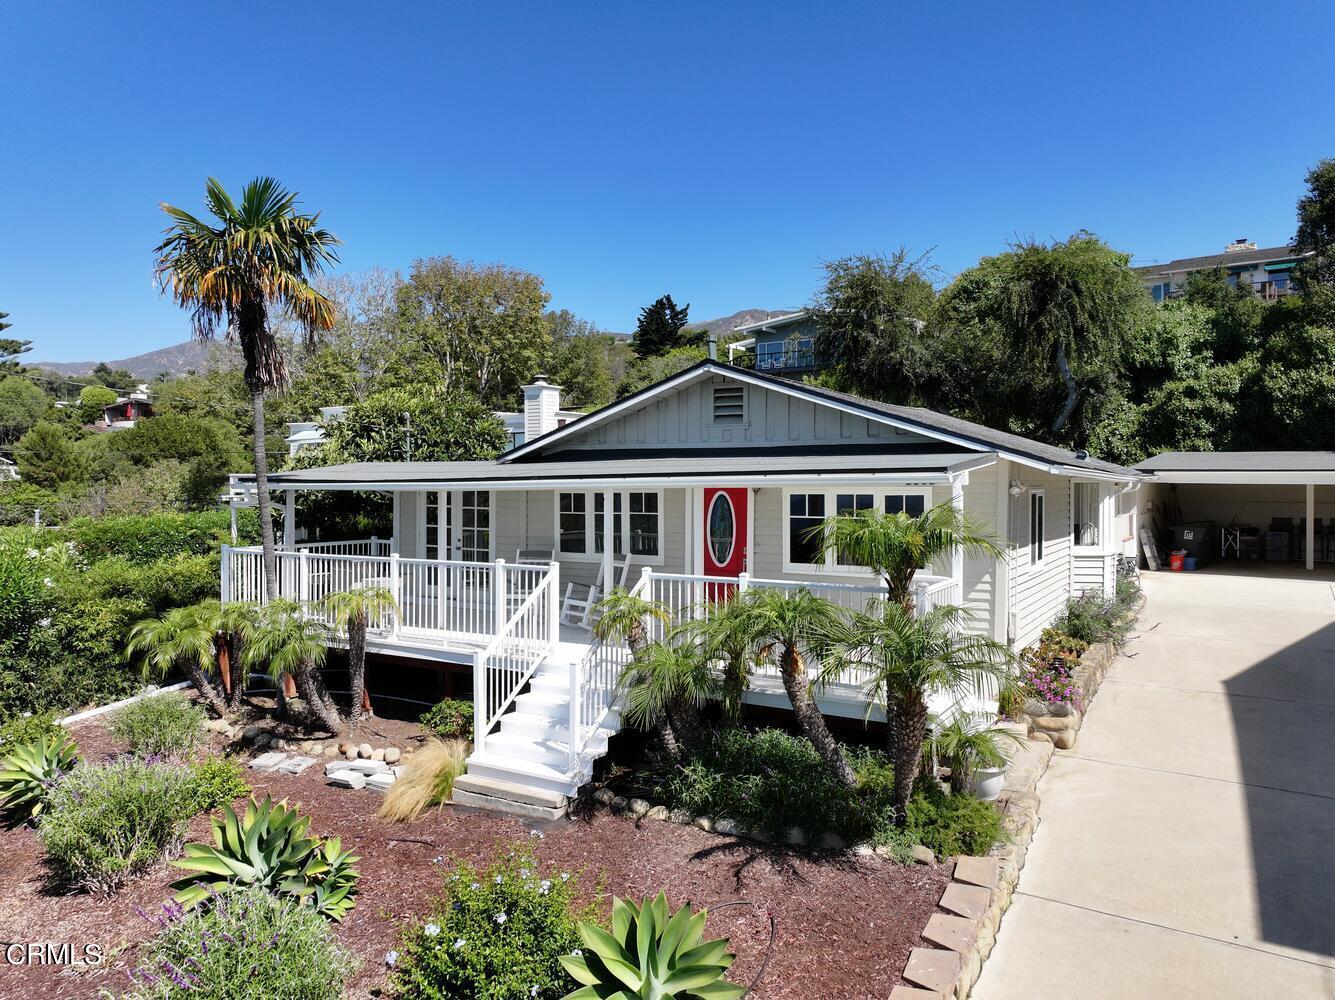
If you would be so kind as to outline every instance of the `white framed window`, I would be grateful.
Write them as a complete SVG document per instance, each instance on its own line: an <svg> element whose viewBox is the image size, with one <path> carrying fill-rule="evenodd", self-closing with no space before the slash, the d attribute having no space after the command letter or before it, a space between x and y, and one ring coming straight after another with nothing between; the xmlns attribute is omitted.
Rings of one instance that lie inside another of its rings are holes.
<svg viewBox="0 0 1335 1000"><path fill-rule="evenodd" d="M1030 490L1029 509L1029 561L1031 566L1040 565L1043 561L1045 553L1045 518L1046 498L1044 489Z"/></svg>
<svg viewBox="0 0 1335 1000"><path fill-rule="evenodd" d="M662 564L662 491L622 491L613 494L612 526L613 530L613 555L619 558L627 552L638 564ZM603 491L572 491L558 493L555 525L558 554L578 560L600 560L604 549L605 497Z"/></svg>
<svg viewBox="0 0 1335 1000"><path fill-rule="evenodd" d="M1074 482L1072 486L1072 542L1078 548L1102 549L1103 538L1102 497L1102 483Z"/></svg>
<svg viewBox="0 0 1335 1000"><path fill-rule="evenodd" d="M932 490L928 487L843 487L825 490L785 489L784 496L783 564L785 572L802 572L821 571L859 576L868 573L866 569L847 560L842 554L822 553L818 528L827 516L866 510L877 510L887 513L904 512L911 516L920 515L932 504Z"/></svg>

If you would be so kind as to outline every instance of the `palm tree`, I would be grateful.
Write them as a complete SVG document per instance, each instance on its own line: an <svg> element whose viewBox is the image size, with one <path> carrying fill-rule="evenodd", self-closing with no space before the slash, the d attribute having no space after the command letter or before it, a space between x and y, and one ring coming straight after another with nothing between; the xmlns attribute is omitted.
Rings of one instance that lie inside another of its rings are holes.
<svg viewBox="0 0 1335 1000"><path fill-rule="evenodd" d="M723 675L719 690L719 698L724 717L734 722L740 721L744 696L749 687L753 662L744 604L733 594L723 602L708 602L693 616L674 629L673 640L686 639L698 644L701 653L709 663L721 662Z"/></svg>
<svg viewBox="0 0 1335 1000"><path fill-rule="evenodd" d="M240 344L245 363L245 383L252 396L255 471L267 598L277 597L276 561L269 499L264 416L264 393L285 384L287 372L280 345L271 327L270 308L285 311L306 341L313 341L319 331L332 329L336 318L336 305L312 286L308 280L336 260L337 238L319 226L319 216L298 213L296 197L272 178L260 177L245 185L238 205L215 177L207 180L205 202L217 225L163 202L161 207L173 220L156 250L158 287L170 291L177 304L190 309L196 338L210 340L225 323L226 336Z"/></svg>
<svg viewBox="0 0 1335 1000"><path fill-rule="evenodd" d="M1011 760L1010 748L1021 743L1012 731L993 727L989 718L984 714L958 712L947 722L934 724L933 733L928 742L937 757L946 761L950 769L950 782L952 793L963 793L973 772L978 768L1004 768Z"/></svg>
<svg viewBox="0 0 1335 1000"><path fill-rule="evenodd" d="M717 693L718 683L709 661L694 647L653 642L628 663L619 681L625 700L624 714L627 720L638 728L655 730L667 754L674 759L679 758L681 746L698 747L705 740L706 730L700 715L700 708Z"/></svg>
<svg viewBox="0 0 1335 1000"><path fill-rule="evenodd" d="M769 659L777 664L783 684L801 729L838 781L851 787L857 784L856 776L829 730L811 692L811 682L806 669L805 653L820 654L840 634L843 614L839 607L802 589L793 591L753 589L733 597L739 621L736 625L746 636L758 659Z"/></svg>
<svg viewBox="0 0 1335 1000"><path fill-rule="evenodd" d="M201 627L213 633L215 662L221 680L229 711L236 711L246 686L246 678L241 667L241 652L252 638L258 623L258 606L243 602L223 602L211 598L194 605L191 610L200 620Z"/></svg>
<svg viewBox="0 0 1335 1000"><path fill-rule="evenodd" d="M911 610L913 603L913 578L918 569L958 549L966 555L1002 556L1003 552L981 525L953 504L948 502L930 508L915 517L904 512L887 513L871 510L833 515L812 531L819 539L824 554L833 553L845 562L868 567L885 581L888 598Z"/></svg>
<svg viewBox="0 0 1335 1000"><path fill-rule="evenodd" d="M919 772L928 721L928 696L938 690L957 697L970 691L982 692L986 681L1003 679L1013 655L1007 646L988 637L963 632L968 613L956 606L942 605L920 616L896 601L872 600L864 612L854 612L847 623L848 632L827 657L821 679L823 683L834 681L851 668L866 676L862 693L869 706L880 704L886 711L888 736L894 769L894 793L898 824L903 825L914 780Z"/></svg>
<svg viewBox="0 0 1335 1000"><path fill-rule="evenodd" d="M174 669L182 670L207 704L221 717L228 715L224 701L207 674L216 667L214 633L191 606L169 610L159 618L140 621L131 628L127 641L125 655L128 660L141 656L145 674L163 678Z"/></svg>
<svg viewBox="0 0 1335 1000"><path fill-rule="evenodd" d="M372 708L365 684L366 644L369 622L383 615L397 613L398 607L391 590L383 587L368 586L347 591L329 593L321 603L330 617L335 630L342 631L347 636L349 669L351 682L350 719L356 721L363 713L372 714Z"/></svg>
<svg viewBox="0 0 1335 1000"><path fill-rule="evenodd" d="M625 641L634 659L640 657L648 645L648 621L655 619L666 625L670 620L671 612L664 604L633 595L621 587L614 587L593 609L595 615L592 631L600 641Z"/></svg>
<svg viewBox="0 0 1335 1000"><path fill-rule="evenodd" d="M317 671L327 658L329 634L327 627L316 619L309 617L299 603L278 599L261 608L258 626L241 656L245 668L261 670L277 683L285 673L294 678L298 691L312 716L330 733L339 733L344 724Z"/></svg>

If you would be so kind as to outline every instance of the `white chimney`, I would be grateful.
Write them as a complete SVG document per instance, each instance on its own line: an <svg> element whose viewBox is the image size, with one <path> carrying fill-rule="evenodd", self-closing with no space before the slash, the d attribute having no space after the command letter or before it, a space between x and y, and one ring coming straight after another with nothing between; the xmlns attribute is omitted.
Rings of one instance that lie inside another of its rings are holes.
<svg viewBox="0 0 1335 1000"><path fill-rule="evenodd" d="M533 384L523 386L524 398L524 425L525 441L530 441L557 428L561 387L547 383L543 375L537 375Z"/></svg>

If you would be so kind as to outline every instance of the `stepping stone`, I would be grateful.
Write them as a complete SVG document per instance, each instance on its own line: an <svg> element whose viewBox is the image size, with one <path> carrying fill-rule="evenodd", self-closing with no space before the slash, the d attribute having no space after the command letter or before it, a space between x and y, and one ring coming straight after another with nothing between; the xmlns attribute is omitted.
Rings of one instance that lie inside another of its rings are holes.
<svg viewBox="0 0 1335 1000"><path fill-rule="evenodd" d="M946 1000L942 994L932 991L923 990L908 986L898 985L892 990L889 1000Z"/></svg>
<svg viewBox="0 0 1335 1000"><path fill-rule="evenodd" d="M312 757L294 756L282 763L275 769L281 772L294 775L299 775L316 763L316 759Z"/></svg>
<svg viewBox="0 0 1335 1000"><path fill-rule="evenodd" d="M972 945L977 933L977 925L975 921L961 917L936 913L931 916L922 934L923 938L931 944L961 954L966 954Z"/></svg>
<svg viewBox="0 0 1335 1000"><path fill-rule="evenodd" d="M250 761L250 768L268 772L272 772L287 760L288 754L279 752L267 752Z"/></svg>
<svg viewBox="0 0 1335 1000"><path fill-rule="evenodd" d="M330 761L325 764L324 770L327 777L332 776L335 774L345 772L352 770L348 761L341 759L334 761Z"/></svg>
<svg viewBox="0 0 1335 1000"><path fill-rule="evenodd" d="M355 760L342 762L341 766L342 770L351 770L366 775L389 772L389 766L380 761L365 759Z"/></svg>
<svg viewBox="0 0 1335 1000"><path fill-rule="evenodd" d="M369 789L382 793L387 792L396 780L394 774L387 772L383 772L370 775L366 777L365 786Z"/></svg>
<svg viewBox="0 0 1335 1000"><path fill-rule="evenodd" d="M950 913L962 917L975 920L982 918L990 908L992 892L986 888L953 881L948 885L939 902L939 906Z"/></svg>
<svg viewBox="0 0 1335 1000"><path fill-rule="evenodd" d="M955 982L959 974L961 960L957 952L917 947L912 949L908 962L903 973L903 978L911 984L941 994L948 994L953 992Z"/></svg>
<svg viewBox="0 0 1335 1000"><path fill-rule="evenodd" d="M999 862L994 858L961 856L957 858L953 876L954 881L991 889L996 887L998 878Z"/></svg>
<svg viewBox="0 0 1335 1000"><path fill-rule="evenodd" d="M355 789L363 789L366 785L366 776L358 772L344 769L328 776L328 782L334 786Z"/></svg>

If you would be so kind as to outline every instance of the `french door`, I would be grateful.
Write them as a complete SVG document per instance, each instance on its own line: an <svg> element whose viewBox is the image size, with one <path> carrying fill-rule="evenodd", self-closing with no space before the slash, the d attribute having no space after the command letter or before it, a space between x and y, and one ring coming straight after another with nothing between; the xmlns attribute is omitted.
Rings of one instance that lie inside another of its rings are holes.
<svg viewBox="0 0 1335 1000"><path fill-rule="evenodd" d="M493 556L490 491L461 490L457 491L432 491L422 494L421 519L422 557L429 560L439 559L472 562L490 562Z"/></svg>

